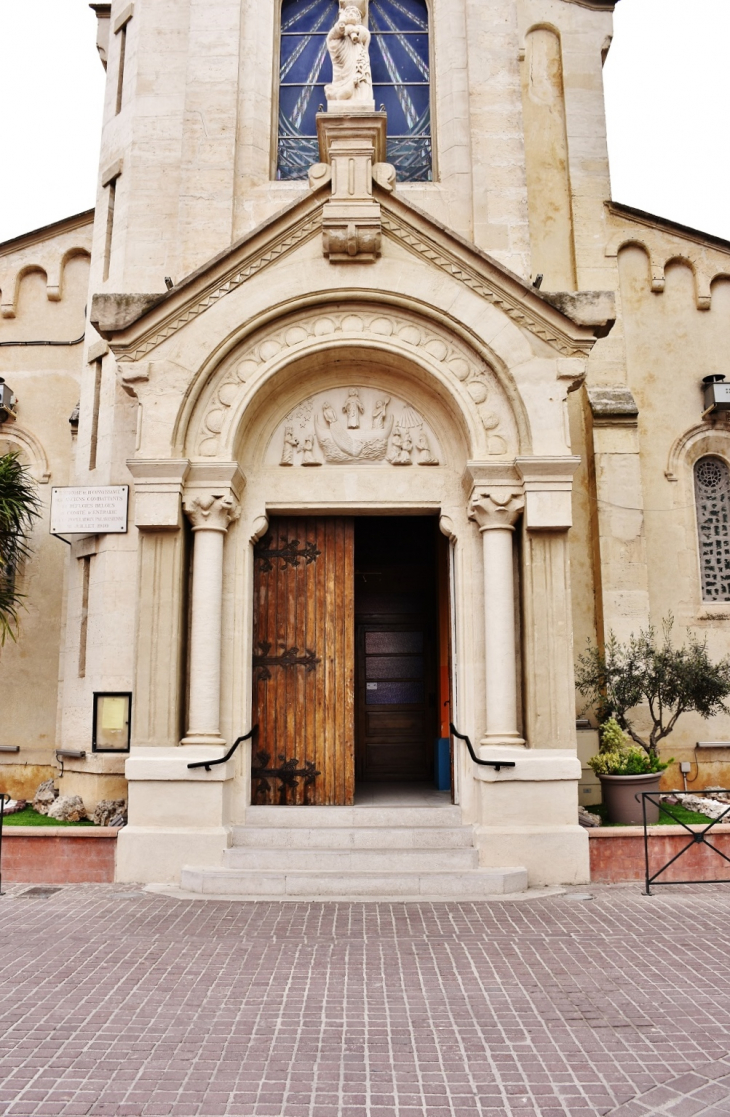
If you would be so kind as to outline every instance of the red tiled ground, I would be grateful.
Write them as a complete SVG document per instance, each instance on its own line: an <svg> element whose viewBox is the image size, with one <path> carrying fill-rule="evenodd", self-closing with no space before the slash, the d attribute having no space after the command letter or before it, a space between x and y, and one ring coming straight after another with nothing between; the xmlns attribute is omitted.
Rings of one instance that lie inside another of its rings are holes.
<svg viewBox="0 0 730 1117"><path fill-rule="evenodd" d="M49 899L24 898L22 885L10 885L0 903L0 1111L3 1117L102 1117L424 1117L652 1117L728 1117L730 1110L729 887L678 887L647 899L635 885L593 887L591 902L564 897L482 904L329 904L196 902L143 893L129 886L69 885Z"/></svg>

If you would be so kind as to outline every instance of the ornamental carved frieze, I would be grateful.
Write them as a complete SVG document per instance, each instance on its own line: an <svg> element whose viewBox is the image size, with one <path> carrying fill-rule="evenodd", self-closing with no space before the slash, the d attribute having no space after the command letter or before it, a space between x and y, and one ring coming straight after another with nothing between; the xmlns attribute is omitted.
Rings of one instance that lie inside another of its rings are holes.
<svg viewBox="0 0 730 1117"><path fill-rule="evenodd" d="M447 378L464 386L485 431L489 456L499 456L517 452L517 432L509 404L493 370L462 340L405 311L359 308L355 309L328 309L324 312L302 314L292 318L276 330L255 335L229 358L217 378L217 383L205 401L194 451L204 458L219 456L229 439L228 425L236 403L246 391L247 386L262 378L271 366L310 350L314 345L361 340L386 346L394 351L435 364ZM296 447L290 442L293 465L308 453L310 466L320 460L316 427L311 423L312 444L305 447L302 430L291 432L300 441ZM341 452L360 460L363 451L346 441L338 446ZM327 421L321 430L327 438Z"/></svg>
<svg viewBox="0 0 730 1117"><path fill-rule="evenodd" d="M407 400L373 387L351 386L327 390L308 397L289 412L276 429L266 455L267 464L278 464L282 467L319 467L325 465L382 465L395 467L438 466L442 460L439 440L428 422Z"/></svg>

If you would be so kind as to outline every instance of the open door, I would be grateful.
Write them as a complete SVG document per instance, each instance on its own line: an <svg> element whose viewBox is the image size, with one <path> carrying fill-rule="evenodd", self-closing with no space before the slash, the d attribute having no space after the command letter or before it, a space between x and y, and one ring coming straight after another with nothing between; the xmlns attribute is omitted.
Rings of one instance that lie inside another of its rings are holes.
<svg viewBox="0 0 730 1117"><path fill-rule="evenodd" d="M252 750L252 803L257 804L351 805L354 801L355 768L354 763L354 523L351 517L281 517L271 517L269 532L254 548L254 585L253 720L260 728Z"/></svg>

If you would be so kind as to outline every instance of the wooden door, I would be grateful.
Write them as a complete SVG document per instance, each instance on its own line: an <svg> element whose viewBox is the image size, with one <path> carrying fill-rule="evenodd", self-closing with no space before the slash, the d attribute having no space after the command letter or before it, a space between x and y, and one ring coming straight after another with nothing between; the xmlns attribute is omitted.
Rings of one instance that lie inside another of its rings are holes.
<svg viewBox="0 0 730 1117"><path fill-rule="evenodd" d="M256 545L254 559L253 721L260 727L252 748L252 803L350 805L354 802L354 525L351 517L272 517L268 534Z"/></svg>
<svg viewBox="0 0 730 1117"><path fill-rule="evenodd" d="M366 623L358 625L358 673L357 698L360 750L359 776L366 782L401 781L418 782L430 779L432 774L434 703L432 628L424 618L415 615L406 623Z"/></svg>

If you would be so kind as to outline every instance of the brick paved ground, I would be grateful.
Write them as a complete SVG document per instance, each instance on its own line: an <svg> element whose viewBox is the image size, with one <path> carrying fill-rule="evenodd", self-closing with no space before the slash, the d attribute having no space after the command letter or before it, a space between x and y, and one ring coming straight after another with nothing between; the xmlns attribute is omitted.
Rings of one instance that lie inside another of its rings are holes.
<svg viewBox="0 0 730 1117"><path fill-rule="evenodd" d="M0 1114L210 1117L591 1117L598 1114L614 1117L729 1117L730 1104L730 972L728 965L730 891L726 887L678 889L645 899L637 886L597 886L589 903L565 897L483 904L257 904L176 900L123 886L71 885L47 899L26 898L18 884L0 900Z"/></svg>

